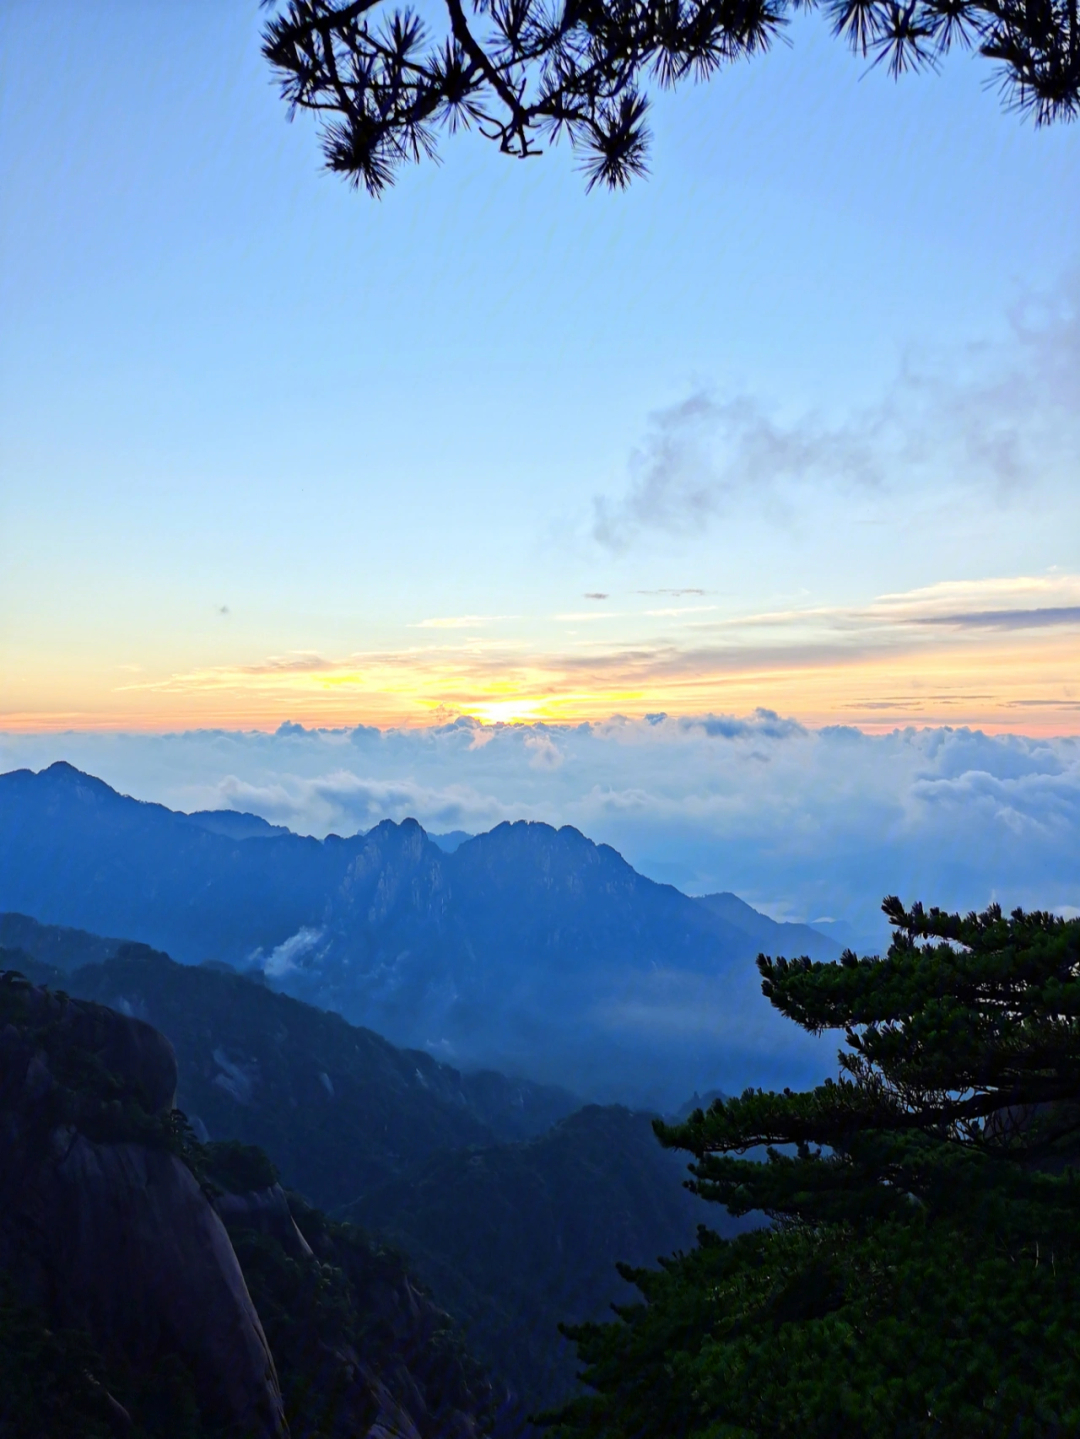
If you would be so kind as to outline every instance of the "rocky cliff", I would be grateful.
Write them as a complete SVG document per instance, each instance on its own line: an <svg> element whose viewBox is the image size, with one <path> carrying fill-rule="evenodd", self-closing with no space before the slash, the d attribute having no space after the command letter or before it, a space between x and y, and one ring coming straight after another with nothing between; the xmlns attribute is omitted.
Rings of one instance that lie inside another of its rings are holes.
<svg viewBox="0 0 1080 1439"><path fill-rule="evenodd" d="M478 1439L495 1407L490 1384L465 1355L450 1321L411 1281L401 1260L283 1191L264 1153L238 1143L200 1145L174 1105L178 1068L170 1042L146 1022L33 985L15 971L0 975L0 1435L3 1439L119 1435L132 1439L277 1439L297 1439Z"/></svg>
<svg viewBox="0 0 1080 1439"><path fill-rule="evenodd" d="M102 1007L36 988L15 974L0 976L0 1265L21 1300L44 1313L55 1327L88 1333L108 1368L137 1374L151 1371L165 1359L184 1367L201 1410L219 1416L251 1439L276 1439L287 1432L273 1358L224 1224L179 1153L172 1106L176 1085L176 1062L167 1040L148 1025Z"/></svg>

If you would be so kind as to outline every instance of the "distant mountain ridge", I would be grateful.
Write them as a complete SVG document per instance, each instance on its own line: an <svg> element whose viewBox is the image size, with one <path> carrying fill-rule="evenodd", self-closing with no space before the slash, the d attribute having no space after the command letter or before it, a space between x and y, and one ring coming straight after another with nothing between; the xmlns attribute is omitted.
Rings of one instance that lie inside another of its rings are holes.
<svg viewBox="0 0 1080 1439"><path fill-rule="evenodd" d="M762 949L774 951L779 947L789 946L785 953L807 953L813 958L824 958L821 942L823 938L833 945L837 956L841 947L809 924L786 921L776 921L758 911L731 892L721 892L697 897L697 902L714 914L734 925L759 943Z"/></svg>
<svg viewBox="0 0 1080 1439"><path fill-rule="evenodd" d="M273 825L261 817L250 813L226 810L191 811L187 817L208 832L239 840L253 838L270 838L291 834L286 826Z"/></svg>
<svg viewBox="0 0 1080 1439"><path fill-rule="evenodd" d="M611 847L595 844L573 828L510 822L444 850L413 820L385 821L364 835L318 840L281 832L252 816L186 815L119 795L104 783L60 762L37 774L23 770L0 776L0 906L56 924L136 937L189 963L211 959L264 970L272 985L462 1068L486 1067L566 1086L590 1098L671 1107L695 1089L739 1089L747 1083L802 1082L821 1068L814 1042L793 1034L761 998L754 960L759 949L833 958L839 947L808 927L779 925L728 895L696 900L639 874Z"/></svg>

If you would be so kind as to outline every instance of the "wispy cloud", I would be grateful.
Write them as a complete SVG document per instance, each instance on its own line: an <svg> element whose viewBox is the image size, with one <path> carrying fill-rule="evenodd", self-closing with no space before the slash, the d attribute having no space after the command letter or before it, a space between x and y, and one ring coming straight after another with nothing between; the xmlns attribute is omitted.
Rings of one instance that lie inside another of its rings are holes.
<svg viewBox="0 0 1080 1439"><path fill-rule="evenodd" d="M646 614L651 617L674 617L686 614L702 613L714 611L719 607L712 605L692 605L690 606L679 606L646 610Z"/></svg>
<svg viewBox="0 0 1080 1439"><path fill-rule="evenodd" d="M334 662L314 652L302 652L284 656L272 656L260 662L238 667L241 673L252 676L266 675L271 676L283 674L310 674L329 671L335 668Z"/></svg>
<svg viewBox="0 0 1080 1439"><path fill-rule="evenodd" d="M467 615L463 616L437 617L425 619L414 624L411 628L443 630L478 628L504 620L513 618L512 616L492 615Z"/></svg>
<svg viewBox="0 0 1080 1439"><path fill-rule="evenodd" d="M761 400L748 395L720 397L706 389L652 415L645 436L629 458L629 483L623 493L594 498L592 537L611 552L625 551L643 531L692 534L733 504L788 505L829 492L893 498L928 486L939 492L969 490L995 502L1042 482L1074 474L1080 459L1080 278L1075 278L1047 302L1020 307L1012 316L1009 342L907 362L882 400L834 424L810 413L794 419L777 418Z"/></svg>
<svg viewBox="0 0 1080 1439"><path fill-rule="evenodd" d="M984 628L1004 630L1039 628L1054 626L1080 627L1080 605L1029 609L989 610L924 617L916 622L923 624L944 625L972 629Z"/></svg>
<svg viewBox="0 0 1080 1439"><path fill-rule="evenodd" d="M946 614L963 609L971 611L999 608L1029 609L1080 603L1080 574L1051 571L1042 575L1003 576L961 581L943 581L904 592L884 594L875 602L874 611L912 618L934 614Z"/></svg>
<svg viewBox="0 0 1080 1439"><path fill-rule="evenodd" d="M622 497L597 496L594 502L593 536L601 544L615 553L626 549L638 531L652 528L684 533L699 529L738 492L772 487L785 480L840 479L867 485L881 481L881 467L868 440L853 430L829 430L810 420L787 426L770 419L759 403L746 395L723 401L703 390L652 416L647 434L630 458L630 485Z"/></svg>
<svg viewBox="0 0 1080 1439"><path fill-rule="evenodd" d="M566 612L558 613L553 616L555 621L560 622L578 623L605 622L612 620L626 618L625 612L605 610L601 611L590 610L582 612Z"/></svg>
<svg viewBox="0 0 1080 1439"><path fill-rule="evenodd" d="M470 715L484 721L597 722L614 715L693 715L770 710L796 715L804 724L856 723L876 731L904 724L965 723L993 729L1035 728L1042 733L1073 733L1078 727L1076 701L1080 693L1075 632L1080 622L1080 575L1055 573L936 584L850 606L820 606L735 614L710 606L674 606L633 615L596 610L561 618L582 627L555 646L511 635L495 640L462 635L399 648L335 655L307 652L164 674L129 674L110 692L109 724L155 728L213 724L277 728L285 719L330 726L428 724L434 718ZM0 717L0 728L79 727L79 715ZM614 635L596 621L610 618L625 621Z"/></svg>

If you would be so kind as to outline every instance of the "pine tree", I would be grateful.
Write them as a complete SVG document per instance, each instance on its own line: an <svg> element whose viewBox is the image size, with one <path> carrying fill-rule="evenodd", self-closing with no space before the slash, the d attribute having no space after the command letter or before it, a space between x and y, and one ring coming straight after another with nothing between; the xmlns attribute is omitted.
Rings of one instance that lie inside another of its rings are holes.
<svg viewBox="0 0 1080 1439"><path fill-rule="evenodd" d="M438 133L471 128L512 157L525 158L540 153L542 144L566 137L582 157L587 183L619 188L647 169L649 91L711 76L731 63L768 50L799 9L822 9L835 34L860 56L896 75L934 67L952 47L973 48L997 65L997 78L1007 105L1033 114L1037 123L1074 118L1080 108L1080 23L1075 0L472 0L445 0L444 26L431 28L413 8L393 8L390 0L286 0L264 31L264 50L291 111L309 110L319 118L327 166L377 196L390 183L401 164L436 154Z"/></svg>
<svg viewBox="0 0 1080 1439"><path fill-rule="evenodd" d="M883 906L895 930L888 956L820 963L759 957L764 992L776 1008L813 1034L838 1029L846 1038L838 1076L808 1093L749 1091L658 1131L661 1143L693 1154L691 1188L738 1214L761 1213L770 1223L729 1243L704 1230L697 1249L652 1271L625 1271L642 1292L642 1303L621 1309L616 1323L572 1328L592 1391L557 1417L562 1439L604 1435L606 1439L797 1439L1010 1436L1080 1435L1080 1102L1080 921L1017 910L1006 920L998 907L964 917L889 900Z"/></svg>

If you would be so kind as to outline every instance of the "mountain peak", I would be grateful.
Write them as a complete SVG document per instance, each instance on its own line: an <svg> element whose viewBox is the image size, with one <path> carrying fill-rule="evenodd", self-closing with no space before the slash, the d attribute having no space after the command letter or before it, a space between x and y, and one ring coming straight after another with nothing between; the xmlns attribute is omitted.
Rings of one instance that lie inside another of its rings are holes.
<svg viewBox="0 0 1080 1439"><path fill-rule="evenodd" d="M244 968L277 954L270 976L281 989L375 1028L392 1040L452 1061L562 1083L592 1097L627 1097L665 1107L693 1090L795 1078L808 1048L762 1000L754 958L761 949L788 955L834 951L830 941L804 927L779 925L727 895L696 900L636 872L613 848L595 843L574 826L523 820L502 823L448 853L433 842L415 818L380 823L365 835L331 843L288 833L270 839L239 838L235 829L255 821L209 819L234 834L211 833L203 820L121 796L67 764L47 774L0 777L0 907L96 933L129 935L195 965L214 958Z"/></svg>
<svg viewBox="0 0 1080 1439"><path fill-rule="evenodd" d="M97 794L121 797L108 783L81 770L64 760L57 760L34 776L37 780L89 789Z"/></svg>
<svg viewBox="0 0 1080 1439"><path fill-rule="evenodd" d="M38 778L51 777L58 780L69 780L73 782L86 782L94 786L117 793L107 782L87 772L82 771L68 761L58 760L38 772Z"/></svg>

